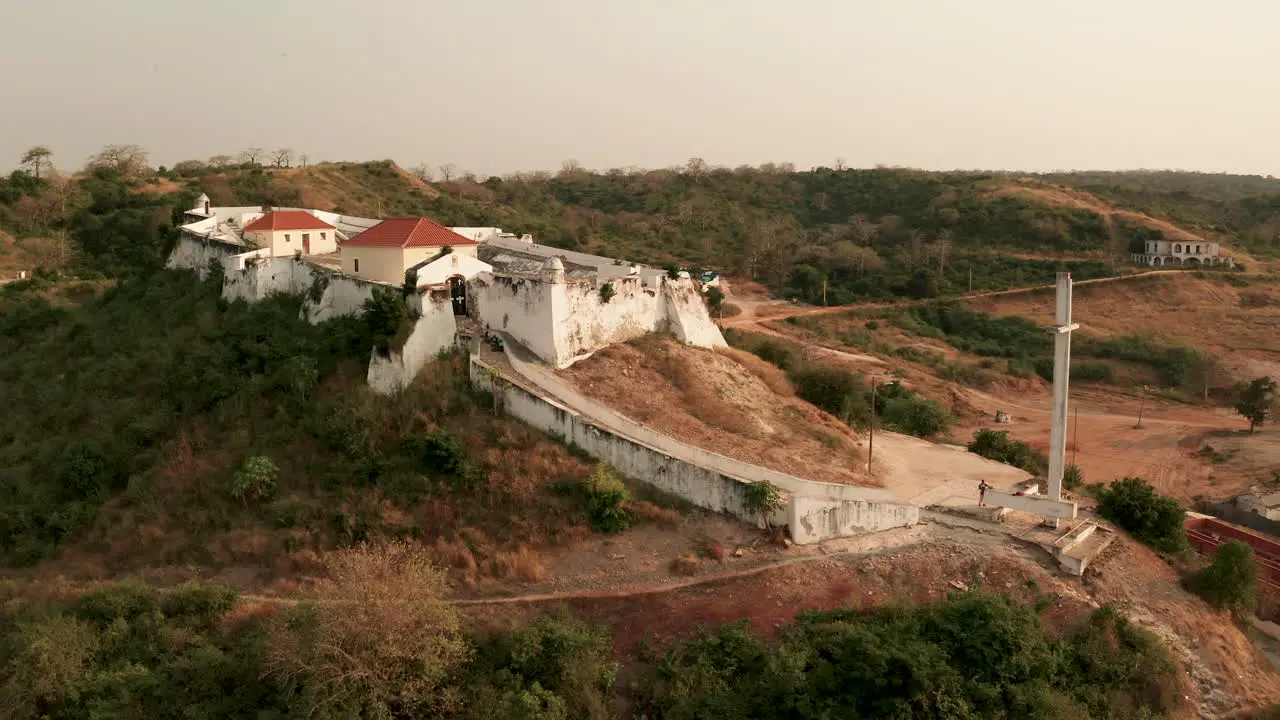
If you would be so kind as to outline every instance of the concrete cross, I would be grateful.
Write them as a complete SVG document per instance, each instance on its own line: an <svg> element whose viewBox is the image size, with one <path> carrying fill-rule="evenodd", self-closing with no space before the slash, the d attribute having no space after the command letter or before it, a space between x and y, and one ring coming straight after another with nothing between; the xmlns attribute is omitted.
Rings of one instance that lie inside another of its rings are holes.
<svg viewBox="0 0 1280 720"><path fill-rule="evenodd" d="M1065 466L1066 439L1068 416L1068 390L1070 366L1071 333L1080 326L1072 321L1072 282L1069 272L1058 272L1057 278L1055 326L1050 329L1054 336L1054 357L1052 418L1047 485L1047 500L1060 503ZM1066 517L1075 518L1075 503L1070 503L1070 515L1042 511L1048 526L1057 527L1059 518Z"/></svg>
<svg viewBox="0 0 1280 720"><path fill-rule="evenodd" d="M1069 272L1058 272L1057 277L1056 312L1055 325L1049 329L1054 336L1053 400L1047 491L1045 495L1015 494L986 489L983 495L984 504L1043 515L1047 526L1057 528L1060 519L1074 519L1077 515L1077 503L1062 501L1062 485L1065 468L1065 451L1068 416L1068 391L1071 333L1080 326L1072 322L1072 283Z"/></svg>

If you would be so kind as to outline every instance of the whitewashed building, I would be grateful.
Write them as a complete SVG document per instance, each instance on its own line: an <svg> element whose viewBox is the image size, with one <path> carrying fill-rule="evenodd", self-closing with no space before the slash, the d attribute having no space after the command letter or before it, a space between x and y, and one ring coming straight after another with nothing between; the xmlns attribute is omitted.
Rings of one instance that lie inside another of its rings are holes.
<svg viewBox="0 0 1280 720"><path fill-rule="evenodd" d="M1198 239L1193 240L1147 240L1144 245L1144 252L1131 254L1132 261L1138 264L1158 267L1213 266L1225 265L1229 267L1234 267L1233 257L1220 255L1219 243Z"/></svg>

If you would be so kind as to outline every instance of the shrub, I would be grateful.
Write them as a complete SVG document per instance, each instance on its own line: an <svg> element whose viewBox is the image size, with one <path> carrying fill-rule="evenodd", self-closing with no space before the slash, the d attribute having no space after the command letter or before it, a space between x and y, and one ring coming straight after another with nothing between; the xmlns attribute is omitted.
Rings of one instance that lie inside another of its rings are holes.
<svg viewBox="0 0 1280 720"><path fill-rule="evenodd" d="M601 303L608 303L616 294L616 290L612 282L607 282L599 287L599 296Z"/></svg>
<svg viewBox="0 0 1280 720"><path fill-rule="evenodd" d="M1185 512L1174 499L1160 496L1142 478L1127 477L1113 482L1099 494L1099 513L1156 550L1169 553L1177 552L1186 547Z"/></svg>
<svg viewBox="0 0 1280 720"><path fill-rule="evenodd" d="M362 317L372 343L379 353L385 355L401 347L411 330L410 311L401 294L389 288L377 287L363 305Z"/></svg>
<svg viewBox="0 0 1280 720"><path fill-rule="evenodd" d="M714 316L719 315L723 312L725 296L724 292L718 287L712 287L707 289L705 295L707 304L710 314Z"/></svg>
<svg viewBox="0 0 1280 720"><path fill-rule="evenodd" d="M984 457L1015 466L1034 474L1043 475L1047 470L1048 463L1046 455L1033 449L1025 442L1009 439L1007 431L996 431L988 429L980 429L968 446L968 450Z"/></svg>
<svg viewBox="0 0 1280 720"><path fill-rule="evenodd" d="M751 632L745 622L733 624L703 638L674 644L641 678L637 710L672 720L700 718L909 718L1025 717L1071 719L1082 717L1137 718L1166 716L1176 708L1177 669L1152 637L1131 626L1109 609L1096 610L1085 626L1049 640L1036 613L1005 598L968 593L933 605L876 609L869 611L841 610L804 613L779 631L776 642L767 643Z"/></svg>
<svg viewBox="0 0 1280 720"><path fill-rule="evenodd" d="M275 493L279 470L275 463L268 456L254 456L247 459L239 470L234 474L230 491L232 497L246 504L270 499Z"/></svg>
<svg viewBox="0 0 1280 720"><path fill-rule="evenodd" d="M869 391L861 377L846 369L833 365L811 365L791 372L790 376L795 386L797 395L808 402L856 427L865 427L870 418Z"/></svg>
<svg viewBox="0 0 1280 720"><path fill-rule="evenodd" d="M437 430L429 433L412 435L405 440L405 451L417 459L419 469L424 472L435 474L460 476L465 474L467 466L467 456L465 448L457 437L443 430Z"/></svg>
<svg viewBox="0 0 1280 720"><path fill-rule="evenodd" d="M1072 381L1097 382L1106 383L1112 381L1114 373L1110 365L1099 362L1072 362L1070 377Z"/></svg>
<svg viewBox="0 0 1280 720"><path fill-rule="evenodd" d="M610 635L605 627L588 625L557 612L541 616L529 624L476 639L475 659L459 673L457 682L468 690L465 717L498 720L593 718L610 717L606 712L618 665L609 662L612 646Z"/></svg>
<svg viewBox="0 0 1280 720"><path fill-rule="evenodd" d="M1241 616L1245 616L1257 607L1258 597L1257 593L1259 570L1250 546L1242 542L1231 540L1219 547L1211 564L1190 576L1187 581L1188 588L1215 606L1228 609Z"/></svg>
<svg viewBox="0 0 1280 720"><path fill-rule="evenodd" d="M161 602L161 608L167 618L177 618L187 620L202 627L209 628L235 604L236 593L228 587L221 585L212 585L195 582L187 582L171 590L164 595Z"/></svg>
<svg viewBox="0 0 1280 720"><path fill-rule="evenodd" d="M1063 487L1069 490L1076 490L1083 486L1082 474L1080 468L1073 464L1069 464L1064 468L1063 483Z"/></svg>
<svg viewBox="0 0 1280 720"><path fill-rule="evenodd" d="M605 533L613 533L622 532L631 526L631 516L625 505L630 495L616 470L608 463L599 463L588 480L589 496L587 506L588 525L595 531Z"/></svg>
<svg viewBox="0 0 1280 720"><path fill-rule="evenodd" d="M762 522L768 527L770 516L785 505L779 487L766 480L760 480L748 483L744 487L744 507L748 512L760 516Z"/></svg>
<svg viewBox="0 0 1280 720"><path fill-rule="evenodd" d="M917 396L913 392L912 396L892 398L885 402L882 410L884 423L896 430L920 437L931 438L945 431L950 425L952 417L938 402Z"/></svg>
<svg viewBox="0 0 1280 720"><path fill-rule="evenodd" d="M390 717L436 716L447 704L446 680L467 661L471 650L461 630L456 609L442 599L446 589L445 573L431 564L427 549L419 545L399 542L382 545L366 545L325 555L324 564L328 576L316 584L316 603L302 606L284 615L272 626L266 652L269 669L282 683L294 686L303 704L314 713L322 709L337 716Z"/></svg>
<svg viewBox="0 0 1280 720"><path fill-rule="evenodd" d="M694 553L683 553L673 559L669 565L669 569L672 574L686 576L691 576L696 574L700 564L699 558Z"/></svg>

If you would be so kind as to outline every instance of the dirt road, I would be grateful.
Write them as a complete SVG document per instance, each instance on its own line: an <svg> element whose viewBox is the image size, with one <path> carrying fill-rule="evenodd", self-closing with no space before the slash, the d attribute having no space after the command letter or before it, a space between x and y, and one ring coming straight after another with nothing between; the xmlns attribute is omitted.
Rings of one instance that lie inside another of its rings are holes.
<svg viewBox="0 0 1280 720"><path fill-rule="evenodd" d="M764 320L781 320L791 317L802 317L841 313L859 309L895 307L917 301L882 302L823 307L790 303L786 301L730 296L730 301L742 310L740 314L719 321L722 326L738 328L753 326L750 330L777 334L770 331L761 324ZM1128 281L1140 278L1161 275L1183 273L1187 270L1152 270L1123 275L1074 281L1075 286ZM1029 293L1053 289L1055 285L1042 285L1015 289L972 293L944 299L960 301Z"/></svg>

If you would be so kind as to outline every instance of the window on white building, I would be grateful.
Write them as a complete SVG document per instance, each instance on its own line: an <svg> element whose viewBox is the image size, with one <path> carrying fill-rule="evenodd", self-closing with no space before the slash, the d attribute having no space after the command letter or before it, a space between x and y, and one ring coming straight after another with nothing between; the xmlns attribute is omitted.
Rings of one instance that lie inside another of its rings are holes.
<svg viewBox="0 0 1280 720"><path fill-rule="evenodd" d="M360 272L359 259L357 258L353 260L353 272L358 273Z"/></svg>
<svg viewBox="0 0 1280 720"><path fill-rule="evenodd" d="M291 238L290 234L284 234L284 239L286 243L290 242Z"/></svg>
<svg viewBox="0 0 1280 720"><path fill-rule="evenodd" d="M322 241L328 239L326 238L326 234L325 232L321 232L320 235L320 237Z"/></svg>

